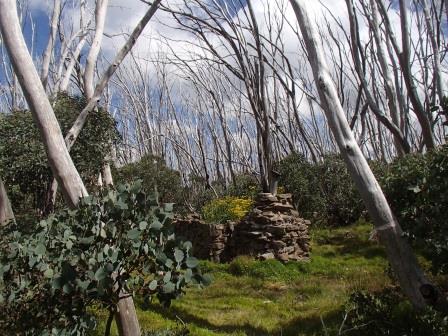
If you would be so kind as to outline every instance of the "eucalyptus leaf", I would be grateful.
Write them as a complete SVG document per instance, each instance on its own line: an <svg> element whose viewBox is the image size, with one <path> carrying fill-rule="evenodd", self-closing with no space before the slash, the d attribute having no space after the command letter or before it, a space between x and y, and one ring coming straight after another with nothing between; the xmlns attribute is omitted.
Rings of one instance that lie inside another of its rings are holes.
<svg viewBox="0 0 448 336"><path fill-rule="evenodd" d="M148 225L149 224L145 221L143 221L139 223L139 229L142 231L146 229Z"/></svg>
<svg viewBox="0 0 448 336"><path fill-rule="evenodd" d="M153 291L157 288L158 284L159 283L155 280L153 280L153 282L152 280L148 286L148 288L152 291Z"/></svg>
<svg viewBox="0 0 448 336"><path fill-rule="evenodd" d="M150 228L157 230L160 230L163 226L161 222L157 220L155 220L151 223Z"/></svg>
<svg viewBox="0 0 448 336"><path fill-rule="evenodd" d="M138 238L139 238L140 234L140 231L136 229L133 229L129 231L128 230L127 237L130 239L134 240Z"/></svg>
<svg viewBox="0 0 448 336"><path fill-rule="evenodd" d="M175 259L177 263L181 263L184 258L184 253L180 249L176 248L174 254Z"/></svg>
<svg viewBox="0 0 448 336"><path fill-rule="evenodd" d="M54 273L53 269L49 268L44 272L44 276L47 278L52 278L54 274Z"/></svg>
<svg viewBox="0 0 448 336"><path fill-rule="evenodd" d="M37 256L41 256L45 254L46 253L46 249L45 245L41 244L38 244L35 249L34 251Z"/></svg>
<svg viewBox="0 0 448 336"><path fill-rule="evenodd" d="M166 283L163 287L163 291L165 294L169 294L175 291L176 287L174 283L170 282Z"/></svg>
<svg viewBox="0 0 448 336"><path fill-rule="evenodd" d="M199 264L199 260L197 258L193 257L188 257L186 261L186 266L190 268L194 268L198 266Z"/></svg>

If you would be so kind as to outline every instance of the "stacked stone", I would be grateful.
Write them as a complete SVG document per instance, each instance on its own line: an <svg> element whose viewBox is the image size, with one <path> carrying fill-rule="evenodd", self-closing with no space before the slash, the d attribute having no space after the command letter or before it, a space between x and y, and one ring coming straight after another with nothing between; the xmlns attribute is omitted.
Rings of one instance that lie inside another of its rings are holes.
<svg viewBox="0 0 448 336"><path fill-rule="evenodd" d="M198 258L203 259L210 259L216 262L219 262L228 259L228 245L227 243L234 230L234 223L230 222L226 223L209 225L202 220L198 214L191 214L184 218L176 218L173 222L174 229L176 236L185 240L191 241L193 245L193 255Z"/></svg>
<svg viewBox="0 0 448 336"><path fill-rule="evenodd" d="M176 233L176 237L185 240L192 242L193 246L193 253L195 257L202 259L209 259L210 255L210 230L208 225L202 221L198 214L190 214L184 218L176 217L173 222L174 232Z"/></svg>
<svg viewBox="0 0 448 336"><path fill-rule="evenodd" d="M292 207L292 194L284 194L275 196L269 193L260 193L257 198L253 209L235 228L231 241L231 253L233 256L244 255L251 255L261 259L278 259L283 261L308 259L310 250L308 228L310 222L301 218L298 212Z"/></svg>
<svg viewBox="0 0 448 336"><path fill-rule="evenodd" d="M219 262L228 261L231 257L229 253L229 247L228 243L234 231L235 223L231 222L225 222L227 223L220 224L210 225L210 258L215 262Z"/></svg>

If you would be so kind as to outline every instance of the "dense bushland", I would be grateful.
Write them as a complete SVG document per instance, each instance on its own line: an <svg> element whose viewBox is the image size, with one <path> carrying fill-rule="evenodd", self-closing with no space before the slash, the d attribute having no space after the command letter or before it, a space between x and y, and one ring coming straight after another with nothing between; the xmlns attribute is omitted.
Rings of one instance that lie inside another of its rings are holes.
<svg viewBox="0 0 448 336"><path fill-rule="evenodd" d="M142 185L145 190L154 191L158 193L160 202L167 202L174 203L181 206L184 202L184 187L182 184L181 176L179 172L168 167L162 158L151 155L146 155L136 162L127 164L114 170L114 180L118 183L129 183L138 179L142 181Z"/></svg>
<svg viewBox="0 0 448 336"><path fill-rule="evenodd" d="M423 154L411 154L396 160L389 164L378 162L370 162L373 169L394 212L412 244L425 254L432 262L434 271L444 273L448 272L448 224L445 217L448 212L448 146L444 145L433 151ZM331 227L345 225L355 222L365 213L365 209L341 158L335 155L325 156L322 162L314 164L299 155L294 154L279 162L279 170L281 174L281 185L293 194L296 205L303 217L313 220L313 225L322 225Z"/></svg>
<svg viewBox="0 0 448 336"><path fill-rule="evenodd" d="M401 293L397 287L387 287L379 292L372 292L358 291L353 293L348 301L346 309L347 319L345 325L345 330L344 334L353 336L360 335L379 336L390 335L444 336L448 335L448 316L429 308L424 311L418 311L413 308L411 304Z"/></svg>
<svg viewBox="0 0 448 336"><path fill-rule="evenodd" d="M387 198L400 223L403 227L412 243L422 251L433 262L433 272L448 273L448 224L447 220L448 208L448 146L445 145L424 155L420 154L413 154L397 160L386 167L384 175L380 179Z"/></svg>
<svg viewBox="0 0 448 336"><path fill-rule="evenodd" d="M17 217L22 221L27 219L31 222L45 212L49 199L49 189L51 185L52 177L51 170L47 162L47 156L37 128L29 111L16 111L7 115L0 114L0 173L8 190L8 195L11 201ZM102 166L105 161L105 153L109 152L110 145L119 139L114 119L103 109L99 108L88 120L78 139L72 149L70 154L77 168L86 184L91 187L95 184ZM61 94L54 102L54 110L59 122L63 135L67 132L86 103L84 99Z"/></svg>
<svg viewBox="0 0 448 336"><path fill-rule="evenodd" d="M333 226L338 226L351 224L359 219L364 209L362 201L349 175L344 162L338 155L326 155L321 162L316 163L312 163L302 156L298 154L292 154L278 163L278 167L280 174L280 185L293 194L295 205L303 217L312 220L314 225Z"/></svg>
<svg viewBox="0 0 448 336"><path fill-rule="evenodd" d="M14 223L0 227L0 312L0 328L12 334L84 335L87 330L94 330L96 322L90 309L94 304L110 312L109 321L113 318L122 291L140 295L146 304L156 295L160 302L167 306L184 291L185 286L192 283L205 284L209 281L198 270L198 260L190 255L191 243L177 241L170 225L172 210L170 206L159 207L156 196L144 192L139 181L131 185L119 185L116 190L110 189L82 199L78 208L74 210L62 210L39 222L31 234L22 233L19 226Z"/></svg>

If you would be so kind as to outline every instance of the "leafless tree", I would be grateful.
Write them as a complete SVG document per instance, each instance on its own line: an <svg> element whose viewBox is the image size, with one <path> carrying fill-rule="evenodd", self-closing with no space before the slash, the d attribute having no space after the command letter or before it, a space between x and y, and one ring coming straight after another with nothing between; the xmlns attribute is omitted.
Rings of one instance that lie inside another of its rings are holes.
<svg viewBox="0 0 448 336"><path fill-rule="evenodd" d="M435 288L425 276L405 238L399 224L395 218L385 197L358 145L349 126L328 67L317 32L308 14L306 2L302 0L290 0L298 21L308 54L315 80L319 93L322 106L333 134L350 173L357 187L372 218L381 241L385 247L389 260L397 276L402 289L417 308L424 308L435 297L427 296L425 287Z"/></svg>

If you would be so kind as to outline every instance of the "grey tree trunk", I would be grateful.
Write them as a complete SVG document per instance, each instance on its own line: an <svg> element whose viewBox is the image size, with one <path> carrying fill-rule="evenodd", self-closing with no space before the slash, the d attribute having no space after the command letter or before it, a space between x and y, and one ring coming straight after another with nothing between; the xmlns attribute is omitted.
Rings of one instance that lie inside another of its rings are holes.
<svg viewBox="0 0 448 336"><path fill-rule="evenodd" d="M9 221L14 220L14 216L12 208L9 199L7 195L6 189L0 176L0 225L3 225L8 223Z"/></svg>
<svg viewBox="0 0 448 336"><path fill-rule="evenodd" d="M62 190L67 203L72 207L76 205L80 197L87 196L87 192L81 179L72 161L64 141L59 124L54 114L53 110L27 48L22 33L20 24L17 15L16 1L10 0L0 0L0 28L5 46L9 53L9 57L22 88L23 92L34 118L42 138L50 166Z"/></svg>
<svg viewBox="0 0 448 336"><path fill-rule="evenodd" d="M41 76L42 83L45 89L48 83L49 67L50 67L51 57L52 57L55 43L58 25L61 9L61 0L54 0L53 12L51 22L51 27L48 42L43 56L43 60Z"/></svg>
<svg viewBox="0 0 448 336"><path fill-rule="evenodd" d="M89 195L71 158L64 141L60 127L33 63L24 40L17 15L16 0L0 0L0 30L10 58L35 121L40 131L52 172L60 185L66 201L71 208L76 207L81 197ZM126 336L137 336L141 334L132 298L129 296L119 301L119 326L124 326L120 330L120 334Z"/></svg>
<svg viewBox="0 0 448 336"><path fill-rule="evenodd" d="M86 65L84 73L84 85L85 95L87 100L91 99L94 93L94 80L95 68L100 50L103 35L108 4L108 0L96 0L95 18L96 24L95 33L89 53L86 61Z"/></svg>
<svg viewBox="0 0 448 336"><path fill-rule="evenodd" d="M435 299L428 291L437 295L435 288L426 278L418 264L413 252L405 238L403 237L401 227L395 218L385 197L357 143L346 119L344 110L338 97L336 88L330 74L317 32L308 14L305 0L290 0L298 21L310 62L324 112L343 158L371 216L380 239L386 250L387 255L393 269L397 276L402 289L416 308L422 308Z"/></svg>

